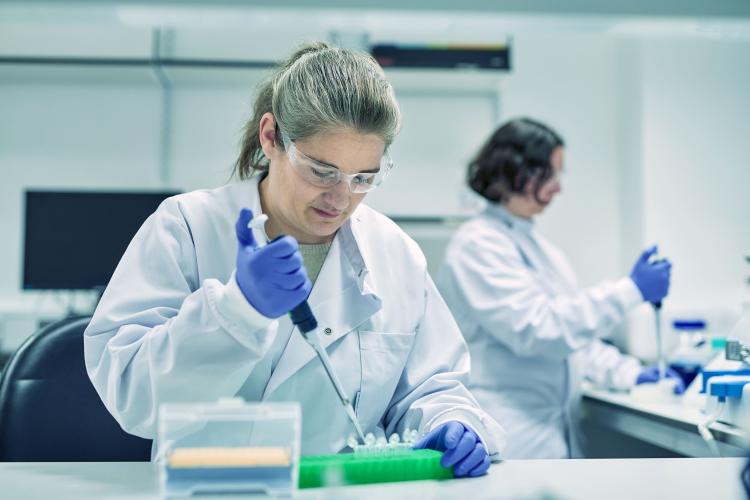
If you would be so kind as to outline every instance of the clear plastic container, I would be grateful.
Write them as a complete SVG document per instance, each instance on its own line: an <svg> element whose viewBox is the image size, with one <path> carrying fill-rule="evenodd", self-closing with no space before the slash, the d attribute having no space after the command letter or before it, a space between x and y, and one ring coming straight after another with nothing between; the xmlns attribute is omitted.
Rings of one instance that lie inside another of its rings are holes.
<svg viewBox="0 0 750 500"><path fill-rule="evenodd" d="M707 322L702 319L691 319L675 318L672 323L673 330L678 334L678 344L669 357L669 366L674 370L679 373L686 386L690 385L705 364L709 362L721 349L716 347L718 340L707 335Z"/></svg>
<svg viewBox="0 0 750 500"><path fill-rule="evenodd" d="M275 496L293 496L297 490L301 432L301 411L298 403L246 403L240 399L229 399L213 404L165 404L160 407L158 430L158 456L161 489L163 497L187 497L195 495L256 494Z"/></svg>

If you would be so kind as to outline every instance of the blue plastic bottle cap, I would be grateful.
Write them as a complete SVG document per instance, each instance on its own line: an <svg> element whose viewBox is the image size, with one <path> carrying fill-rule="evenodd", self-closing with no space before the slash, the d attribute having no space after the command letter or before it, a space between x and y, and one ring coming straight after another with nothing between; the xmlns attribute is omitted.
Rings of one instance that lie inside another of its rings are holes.
<svg viewBox="0 0 750 500"><path fill-rule="evenodd" d="M680 330L702 330L706 328L706 321L698 319L687 320L675 319L673 322L673 328Z"/></svg>

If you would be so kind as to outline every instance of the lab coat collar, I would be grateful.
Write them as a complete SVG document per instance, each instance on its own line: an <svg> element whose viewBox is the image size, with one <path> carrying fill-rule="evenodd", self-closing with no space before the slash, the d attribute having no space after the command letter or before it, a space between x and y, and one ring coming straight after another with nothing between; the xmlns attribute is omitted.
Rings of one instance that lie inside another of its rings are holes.
<svg viewBox="0 0 750 500"><path fill-rule="evenodd" d="M368 239L363 237L360 227L361 221L356 212L351 218L344 223L335 237L308 301L318 321L318 331L322 346L326 348L358 327L379 311L382 306L381 300L374 292L363 254L371 250L367 245ZM263 398L266 399L287 380L315 357L315 353L296 329L291 334L287 345L268 382ZM280 321L280 332L292 327L288 317L283 317Z"/></svg>
<svg viewBox="0 0 750 500"><path fill-rule="evenodd" d="M357 285L360 291L363 295L370 294L376 294L370 278L367 262L372 262L378 257L373 254L375 249L367 244L374 242L371 234L369 239L364 233L366 231L373 231L374 227L366 228L363 221L364 211L371 209L360 206L342 226L339 232L342 243L342 247L349 262L356 273Z"/></svg>
<svg viewBox="0 0 750 500"><path fill-rule="evenodd" d="M512 229L521 231L525 233L530 233L533 229L534 223L532 219L523 218L511 213L509 210L500 204L490 204L485 208L485 213L494 218L499 219L507 226Z"/></svg>

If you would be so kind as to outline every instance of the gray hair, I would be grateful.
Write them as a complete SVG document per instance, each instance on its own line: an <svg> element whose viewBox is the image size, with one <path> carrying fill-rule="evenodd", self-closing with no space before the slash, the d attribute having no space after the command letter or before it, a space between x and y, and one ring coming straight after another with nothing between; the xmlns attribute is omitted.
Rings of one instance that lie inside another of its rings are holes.
<svg viewBox="0 0 750 500"><path fill-rule="evenodd" d="M380 66L370 55L363 52L333 47L321 42L315 42L302 47L280 64L274 74L262 84L254 105L253 116L245 125L240 154L234 166L233 175L241 179L248 178L258 171L267 171L268 161L261 148L259 133L260 120L265 113L270 112L274 115L277 125L277 143L283 147L280 130L293 140L300 140L322 133L342 128L349 128L364 134L374 134L382 138L387 148L392 142L400 129L400 111L392 88Z"/></svg>

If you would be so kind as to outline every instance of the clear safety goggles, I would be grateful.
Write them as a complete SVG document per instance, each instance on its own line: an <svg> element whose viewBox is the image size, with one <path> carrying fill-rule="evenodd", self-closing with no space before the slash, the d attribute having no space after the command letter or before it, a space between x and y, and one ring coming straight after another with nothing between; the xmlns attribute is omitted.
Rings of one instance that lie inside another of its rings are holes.
<svg viewBox="0 0 750 500"><path fill-rule="evenodd" d="M344 180L352 193L362 193L370 191L379 186L388 176L393 167L393 162L387 151L383 155L377 172L366 172L354 174L345 174L339 168L322 163L309 157L297 149L296 145L286 134L282 133L282 140L288 157L292 166L301 177L313 185L323 188L332 188Z"/></svg>

